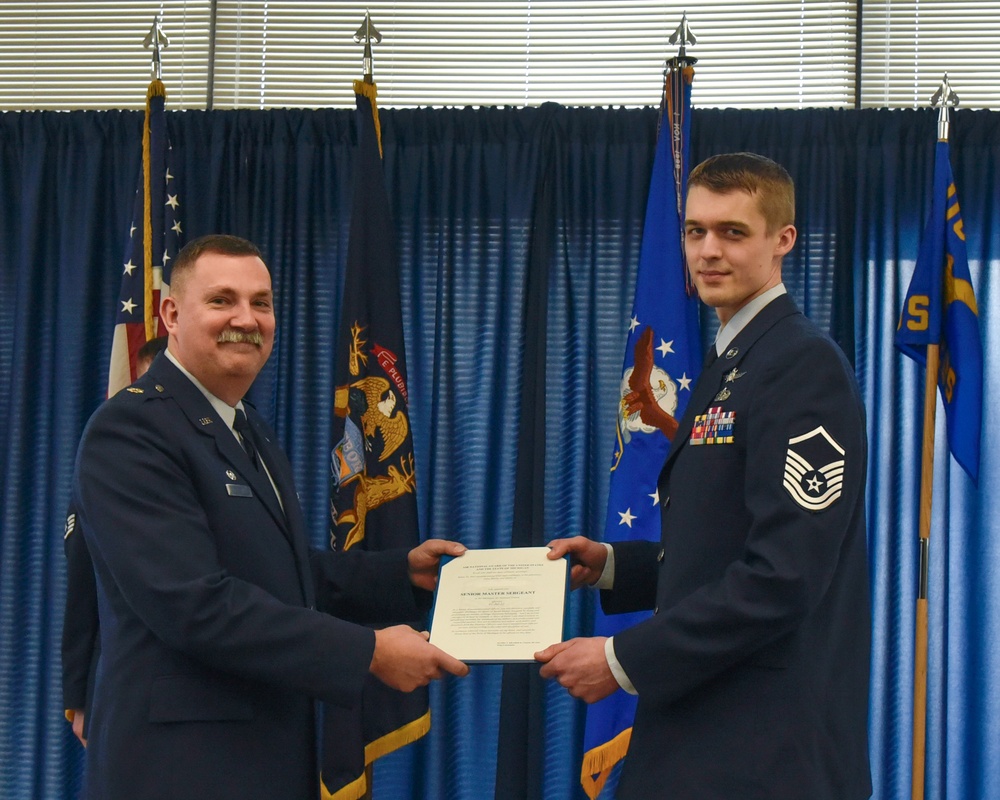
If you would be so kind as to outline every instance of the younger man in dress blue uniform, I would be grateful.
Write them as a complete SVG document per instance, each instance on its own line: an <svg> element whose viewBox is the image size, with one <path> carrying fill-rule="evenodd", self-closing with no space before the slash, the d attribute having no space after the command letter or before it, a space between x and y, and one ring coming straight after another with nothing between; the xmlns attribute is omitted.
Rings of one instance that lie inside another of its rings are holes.
<svg viewBox="0 0 1000 800"><path fill-rule="evenodd" d="M618 791L618 798L690 800L861 800L871 795L867 740L870 616L864 504L867 454L864 412L852 368L838 347L799 312L781 284L781 261L795 243L793 184L784 168L760 156L743 153L712 157L689 173L684 246L689 272L702 300L716 309L721 325L711 356L693 391L659 479L662 541L605 545L580 537L550 542L552 559L572 555L574 585L598 585L607 614L652 608L654 616L611 638L583 638L553 645L537 655L543 677L554 677L575 696L594 703L621 687L638 696L638 708Z"/></svg>
<svg viewBox="0 0 1000 800"><path fill-rule="evenodd" d="M255 246L237 237L211 236L188 243L173 263L171 294L160 303L169 347L144 376L101 406L88 423L78 453L74 493L96 571L102 647L89 726L86 791L91 800L234 800L319 797L315 731L315 698L350 707L359 702L367 673L407 692L447 673L466 675L468 667L429 644L425 636L402 624L377 631L346 621L360 617L375 622L417 618L435 583L439 556L464 552L460 544L430 539L412 550L374 553L311 551L290 467L268 424L242 399L272 351L275 323L270 275Z"/></svg>

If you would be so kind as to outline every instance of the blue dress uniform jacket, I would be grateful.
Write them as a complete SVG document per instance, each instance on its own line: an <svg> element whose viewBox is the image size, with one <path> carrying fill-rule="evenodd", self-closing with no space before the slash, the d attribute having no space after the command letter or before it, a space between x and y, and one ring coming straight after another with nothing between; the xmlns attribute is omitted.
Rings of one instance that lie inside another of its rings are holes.
<svg viewBox="0 0 1000 800"><path fill-rule="evenodd" d="M659 480L662 520L662 542L615 544L615 589L601 594L604 609L611 613L653 608L654 616L614 637L615 654L640 696L618 798L690 800L857 800L871 796L867 725L871 625L864 511L867 447L864 411L852 370L839 348L802 315L788 296L779 296L758 313L698 380Z"/></svg>
<svg viewBox="0 0 1000 800"><path fill-rule="evenodd" d="M188 800L312 799L318 796L314 697L348 707L358 702L374 649L374 632L344 619L419 618L418 595L408 582L405 551L370 554L310 551L290 467L272 432L252 408L246 409L259 450L281 497L283 510L267 476L253 467L241 445L198 388L166 358L159 357L144 377L103 404L87 425L78 454L74 493L89 539L97 577L102 647L88 739L86 787L91 800L143 799Z"/></svg>

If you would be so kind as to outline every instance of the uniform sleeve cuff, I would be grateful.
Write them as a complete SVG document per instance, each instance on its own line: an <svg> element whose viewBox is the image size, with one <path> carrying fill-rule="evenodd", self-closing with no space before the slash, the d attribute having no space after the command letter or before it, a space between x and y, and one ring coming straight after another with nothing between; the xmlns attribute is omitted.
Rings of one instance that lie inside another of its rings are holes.
<svg viewBox="0 0 1000 800"><path fill-rule="evenodd" d="M638 695L637 691L617 659L614 649L613 642L614 637L609 637L605 643L605 654L610 668L618 684L628 693L632 695Z"/></svg>
<svg viewBox="0 0 1000 800"><path fill-rule="evenodd" d="M607 549L607 560L603 572L597 581L592 586L597 589L604 590L609 590L613 588L615 568L614 550L612 546L606 542L601 544Z"/></svg>

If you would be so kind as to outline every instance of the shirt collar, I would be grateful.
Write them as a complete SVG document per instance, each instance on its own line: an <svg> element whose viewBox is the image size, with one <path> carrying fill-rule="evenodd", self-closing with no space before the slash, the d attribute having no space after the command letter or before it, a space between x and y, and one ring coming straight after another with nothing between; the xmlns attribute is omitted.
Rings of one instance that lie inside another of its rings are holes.
<svg viewBox="0 0 1000 800"><path fill-rule="evenodd" d="M721 355L736 337L763 308L776 298L787 293L783 283L779 282L778 284L755 298L738 310L728 322L719 329L715 340L716 354Z"/></svg>
<svg viewBox="0 0 1000 800"><path fill-rule="evenodd" d="M170 351L169 346L165 352L166 356L202 393L229 428L236 434L233 426L237 409L243 409L243 404L240 400L234 408L213 394L191 373L186 369Z"/></svg>

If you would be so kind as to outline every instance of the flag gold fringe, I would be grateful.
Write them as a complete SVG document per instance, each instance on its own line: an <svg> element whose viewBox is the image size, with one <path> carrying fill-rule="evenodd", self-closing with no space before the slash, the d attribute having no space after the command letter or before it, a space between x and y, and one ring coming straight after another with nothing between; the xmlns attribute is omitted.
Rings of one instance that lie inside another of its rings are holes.
<svg viewBox="0 0 1000 800"><path fill-rule="evenodd" d="M625 757L630 743L632 729L630 726L608 742L585 753L581 770L581 785L590 800L595 800L603 789L610 774L615 765Z"/></svg>
<svg viewBox="0 0 1000 800"><path fill-rule="evenodd" d="M364 96L369 99L373 114L375 131L381 158L383 155L380 123L377 105L377 84L373 83L367 83L362 80L354 80L353 87L356 94Z"/></svg>
<svg viewBox="0 0 1000 800"><path fill-rule="evenodd" d="M366 747L366 764L371 764L376 760L398 749L419 739L429 732L431 725L431 713L429 709L424 715L369 743Z"/></svg>
<svg viewBox="0 0 1000 800"><path fill-rule="evenodd" d="M356 780L344 786L334 794L330 793L321 779L321 796L322 800L361 800L366 794L368 787L367 775L364 771Z"/></svg>
<svg viewBox="0 0 1000 800"><path fill-rule="evenodd" d="M365 762L367 767L380 758L406 745L414 742L429 732L431 725L431 713L429 709L424 715L369 743L365 749ZM368 790L367 771L332 795L321 780L322 800L361 800Z"/></svg>
<svg viewBox="0 0 1000 800"><path fill-rule="evenodd" d="M147 342L156 336L155 313L153 308L152 239L151 178L150 172L151 164L150 139L150 101L155 96L166 97L165 87L161 80L155 79L150 82L147 90L142 145L143 177L143 207L144 285L145 337Z"/></svg>

